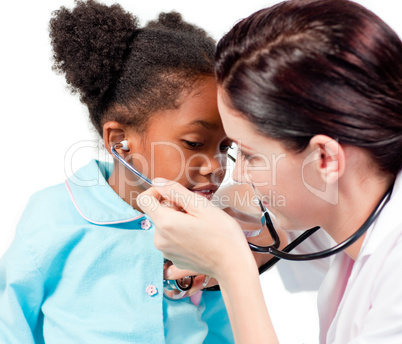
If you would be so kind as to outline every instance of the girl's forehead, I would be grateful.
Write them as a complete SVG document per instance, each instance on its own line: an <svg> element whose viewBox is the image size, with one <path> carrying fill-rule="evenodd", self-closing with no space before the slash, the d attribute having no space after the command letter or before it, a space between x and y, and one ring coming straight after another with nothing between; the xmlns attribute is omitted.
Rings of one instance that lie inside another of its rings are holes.
<svg viewBox="0 0 402 344"><path fill-rule="evenodd" d="M178 132L193 132L212 133L218 131L223 131L221 119L217 110L213 111L202 111L198 109L197 111L183 111L183 109L178 109L174 110L170 110L164 111L153 118L148 127L151 131L152 130Z"/></svg>
<svg viewBox="0 0 402 344"><path fill-rule="evenodd" d="M182 99L179 107L175 109L163 110L157 112L151 117L150 125L165 125L168 127L181 127L184 129L201 129L214 130L223 128L217 105L217 94L215 82L206 83L205 81L200 87L194 89Z"/></svg>

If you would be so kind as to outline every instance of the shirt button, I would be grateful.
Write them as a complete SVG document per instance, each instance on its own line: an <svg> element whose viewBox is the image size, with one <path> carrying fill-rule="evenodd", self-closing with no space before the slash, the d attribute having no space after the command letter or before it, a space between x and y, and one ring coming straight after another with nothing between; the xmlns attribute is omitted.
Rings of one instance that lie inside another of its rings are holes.
<svg viewBox="0 0 402 344"><path fill-rule="evenodd" d="M149 296L153 296L157 294L157 288L153 285L149 285L146 287L146 291Z"/></svg>
<svg viewBox="0 0 402 344"><path fill-rule="evenodd" d="M147 219L143 220L141 222L141 228L145 230L148 230L151 226L151 222Z"/></svg>

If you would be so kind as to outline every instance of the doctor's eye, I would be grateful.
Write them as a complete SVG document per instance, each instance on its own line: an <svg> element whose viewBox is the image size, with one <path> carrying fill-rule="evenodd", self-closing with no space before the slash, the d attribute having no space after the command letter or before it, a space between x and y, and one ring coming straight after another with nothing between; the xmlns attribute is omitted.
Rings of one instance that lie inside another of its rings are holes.
<svg viewBox="0 0 402 344"><path fill-rule="evenodd" d="M243 160L247 160L248 161L252 160L253 156L246 153L241 150L239 150L238 153L239 157Z"/></svg>

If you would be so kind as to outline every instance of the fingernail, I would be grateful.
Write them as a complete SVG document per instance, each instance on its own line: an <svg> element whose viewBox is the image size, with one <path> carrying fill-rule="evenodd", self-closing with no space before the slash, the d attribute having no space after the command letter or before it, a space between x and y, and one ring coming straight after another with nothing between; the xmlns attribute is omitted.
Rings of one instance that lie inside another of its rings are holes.
<svg viewBox="0 0 402 344"><path fill-rule="evenodd" d="M207 275L205 275L205 277L202 287L205 288L208 284L211 279L211 276Z"/></svg>
<svg viewBox="0 0 402 344"><path fill-rule="evenodd" d="M158 177L154 179L153 178L152 185L155 186L164 186L167 182L168 180L164 178Z"/></svg>

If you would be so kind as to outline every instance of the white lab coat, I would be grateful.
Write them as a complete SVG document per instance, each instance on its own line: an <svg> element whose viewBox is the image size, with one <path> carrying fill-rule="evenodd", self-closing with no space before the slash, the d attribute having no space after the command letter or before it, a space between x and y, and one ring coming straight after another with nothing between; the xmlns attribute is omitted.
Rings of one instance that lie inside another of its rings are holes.
<svg viewBox="0 0 402 344"><path fill-rule="evenodd" d="M278 267L285 284L292 291L318 288L318 309L320 321L320 343L331 344L402 344L402 171L397 178L390 201L385 206L380 215L369 229L364 240L361 251L355 262L345 253L341 252L330 258L308 262L282 262ZM300 248L297 253L315 252L333 246L332 240L323 231L319 231Z"/></svg>

